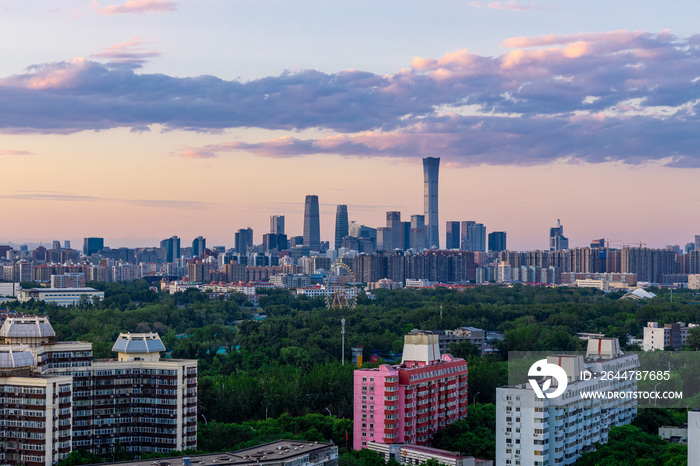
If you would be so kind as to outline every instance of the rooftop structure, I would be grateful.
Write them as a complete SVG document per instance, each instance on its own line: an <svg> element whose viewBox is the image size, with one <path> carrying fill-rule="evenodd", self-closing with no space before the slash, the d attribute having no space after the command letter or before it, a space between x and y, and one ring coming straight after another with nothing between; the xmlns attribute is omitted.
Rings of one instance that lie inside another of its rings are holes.
<svg viewBox="0 0 700 466"><path fill-rule="evenodd" d="M119 361L136 360L158 360L160 356L160 352L167 350L157 333L121 333L113 346L112 351L117 352L119 356Z"/></svg>

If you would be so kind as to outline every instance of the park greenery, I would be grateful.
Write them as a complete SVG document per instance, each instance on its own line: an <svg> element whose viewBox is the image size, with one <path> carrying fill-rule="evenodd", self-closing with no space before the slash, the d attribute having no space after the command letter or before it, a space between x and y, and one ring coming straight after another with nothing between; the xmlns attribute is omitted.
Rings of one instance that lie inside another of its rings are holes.
<svg viewBox="0 0 700 466"><path fill-rule="evenodd" d="M672 297L664 290L653 290L659 296L648 301L620 300L622 293L606 293L592 289L489 285L465 289L378 290L370 297L362 294L355 309L327 309L323 298L296 297L287 290L260 290L259 304L252 304L243 293L229 299L209 299L205 293L191 289L173 295L156 292L144 280L131 283L90 283L89 285L105 291L105 299L92 304L82 301L68 308L33 301L6 305L20 312L47 315L61 340L80 340L93 342L95 358L114 357L111 348L120 332L159 332L168 350L167 357L199 359L199 448L204 451L230 450L285 437L290 439L333 440L347 456L341 462L343 465L374 466L375 457L345 451L346 431L351 444L352 441L352 373L350 347L363 347L365 361L377 354L378 363L389 362L402 351L403 336L413 329L446 330L468 325L504 334L502 339L494 343L498 351L492 354L480 354L479 348L466 342L450 347L454 356L466 358L469 369L470 419L460 421L436 434L434 445L480 457L494 458L495 440L495 388L508 382L505 358L508 351L565 351L584 349L584 344L576 335L579 332L596 332L626 341L628 335L639 337L648 320L662 323L700 322L700 304L689 290L676 290ZM648 445L660 445L654 456L656 464L665 464L675 452L661 449L661 444L653 443L640 434L655 435L638 425L633 438ZM341 365L340 318L346 318L345 365ZM687 350L700 350L700 330L691 332ZM619 438L611 435L611 442L595 454L602 454ZM600 464L597 456L587 455L588 464ZM81 464L74 454L73 464Z"/></svg>

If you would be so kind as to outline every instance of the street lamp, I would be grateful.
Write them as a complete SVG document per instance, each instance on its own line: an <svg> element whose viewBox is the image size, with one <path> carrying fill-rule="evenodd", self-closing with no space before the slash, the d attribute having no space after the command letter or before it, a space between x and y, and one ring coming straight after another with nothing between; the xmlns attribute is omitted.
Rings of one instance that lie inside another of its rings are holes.
<svg viewBox="0 0 700 466"><path fill-rule="evenodd" d="M328 412L330 417L331 415L332 417L332 414L330 410L326 407L325 408Z"/></svg>
<svg viewBox="0 0 700 466"><path fill-rule="evenodd" d="M657 401L658 397L656 391L657 388L660 383L662 383L661 381L656 384L655 383L654 390L654 405L656 409L657 403Z"/></svg>
<svg viewBox="0 0 700 466"><path fill-rule="evenodd" d="M266 413L265 417L266 421L268 418L268 408L271 404L271 402L270 402L266 405L265 412Z"/></svg>
<svg viewBox="0 0 700 466"><path fill-rule="evenodd" d="M481 393L479 392L478 392L474 395L473 399L473 403L471 404L476 404L476 402L477 396Z"/></svg>

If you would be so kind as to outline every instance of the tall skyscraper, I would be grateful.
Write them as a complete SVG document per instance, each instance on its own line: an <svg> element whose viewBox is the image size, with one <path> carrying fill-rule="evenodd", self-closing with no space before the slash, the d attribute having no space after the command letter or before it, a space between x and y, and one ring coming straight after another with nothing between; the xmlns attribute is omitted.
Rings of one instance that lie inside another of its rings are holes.
<svg viewBox="0 0 700 466"><path fill-rule="evenodd" d="M318 195L307 195L305 200L304 219L304 229L303 234L304 242L304 246L308 246L311 250L316 251L320 250L320 224Z"/></svg>
<svg viewBox="0 0 700 466"><path fill-rule="evenodd" d="M192 253L193 257L202 257L203 253L206 248L206 239L200 236L193 240L192 247Z"/></svg>
<svg viewBox="0 0 700 466"><path fill-rule="evenodd" d="M165 249L164 253L165 261L168 262L175 262L180 256L180 237L174 236L165 240L161 241L161 248Z"/></svg>
<svg viewBox="0 0 700 466"><path fill-rule="evenodd" d="M390 244L387 246L390 246L388 250L394 249L401 248L401 213L397 211L390 211L386 213L386 227L390 229Z"/></svg>
<svg viewBox="0 0 700 466"><path fill-rule="evenodd" d="M461 245L460 236L460 221L447 221L446 224L446 240L445 249L459 249Z"/></svg>
<svg viewBox="0 0 700 466"><path fill-rule="evenodd" d="M563 235L563 227L561 224L559 219L557 219L557 226L550 228L549 243L549 251L555 251L569 248L568 242L568 238Z"/></svg>
<svg viewBox="0 0 700 466"><path fill-rule="evenodd" d="M695 250L700 250L700 235L695 235L695 243L694 241L695 246Z"/></svg>
<svg viewBox="0 0 700 466"><path fill-rule="evenodd" d="M488 234L488 250L491 251L498 252L503 251L507 249L506 242L506 232L493 232Z"/></svg>
<svg viewBox="0 0 700 466"><path fill-rule="evenodd" d="M285 215L272 215L270 218L270 234L276 234L281 235L285 234Z"/></svg>
<svg viewBox="0 0 700 466"><path fill-rule="evenodd" d="M439 249L440 245L439 238L438 211L438 182L440 158L428 157L423 159L424 177L424 212L427 225L427 234L428 248L436 247Z"/></svg>
<svg viewBox="0 0 700 466"><path fill-rule="evenodd" d="M245 229L239 229L235 234L235 249L237 253L242 254L246 254L249 247L253 246L253 229L249 227Z"/></svg>
<svg viewBox="0 0 700 466"><path fill-rule="evenodd" d="M83 251L84 256L90 256L91 254L96 253L103 249L104 249L104 238L92 237L88 238L84 238Z"/></svg>
<svg viewBox="0 0 700 466"><path fill-rule="evenodd" d="M335 240L334 247L337 251L342 245L342 239L346 236L348 236L349 230L349 223L348 218L347 205L338 205L336 210L335 231Z"/></svg>

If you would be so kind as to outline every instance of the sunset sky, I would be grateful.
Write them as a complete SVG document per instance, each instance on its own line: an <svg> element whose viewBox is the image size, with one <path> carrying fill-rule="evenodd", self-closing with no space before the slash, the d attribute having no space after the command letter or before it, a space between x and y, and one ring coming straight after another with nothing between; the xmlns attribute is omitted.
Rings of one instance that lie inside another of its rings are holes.
<svg viewBox="0 0 700 466"><path fill-rule="evenodd" d="M700 231L700 38L697 1L371 1L113 0L0 0L0 175L1 243L70 240L79 248L85 236L104 236L107 246L155 246L161 238L179 235L184 246L202 234L209 245L233 246L234 231L251 226L257 243L268 230L270 214L285 214L288 236L302 234L304 196L317 193L321 204L321 239L333 240L335 204L348 204L349 218L370 226L384 226L386 210L400 210L405 220L423 210L421 157L440 156L440 233L444 243L445 220L474 220L485 224L488 232L507 230L509 249L546 248L548 231L560 218L572 246L585 246L595 237L659 247L690 242Z"/></svg>

